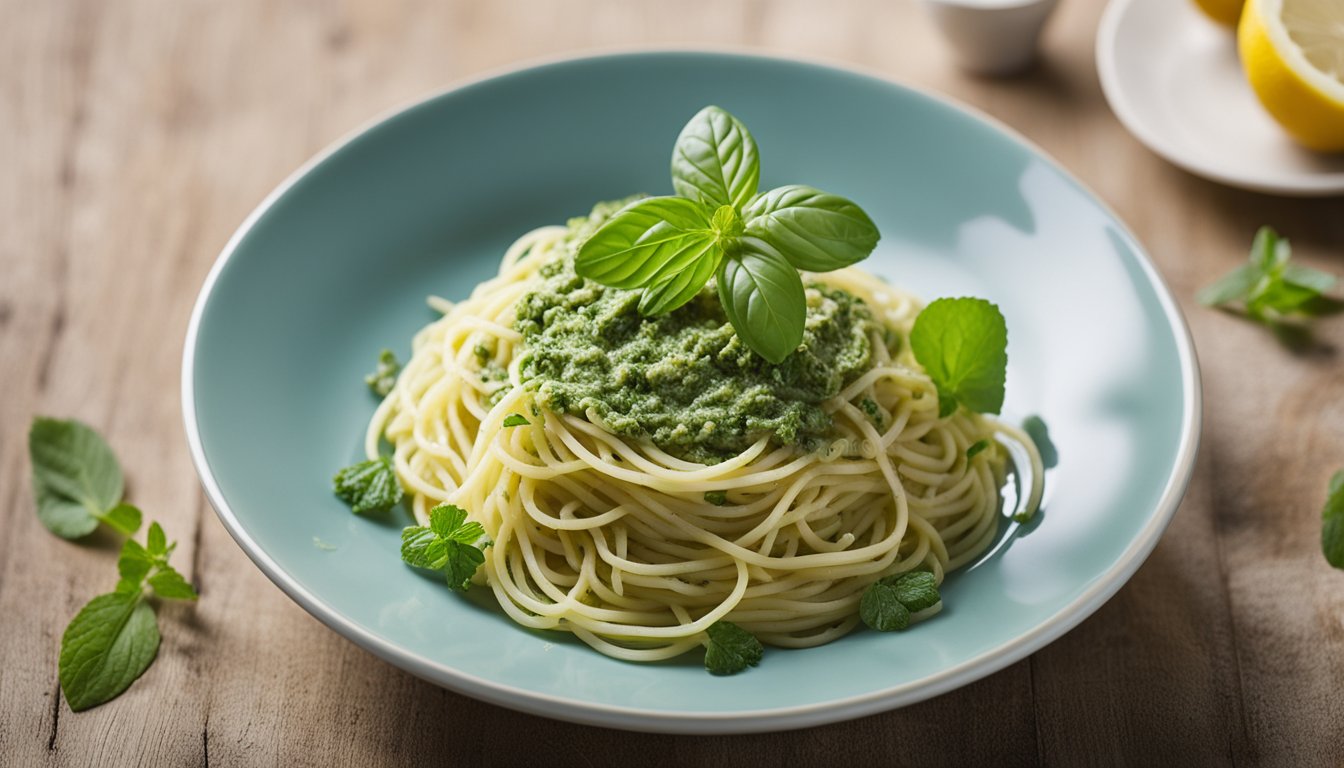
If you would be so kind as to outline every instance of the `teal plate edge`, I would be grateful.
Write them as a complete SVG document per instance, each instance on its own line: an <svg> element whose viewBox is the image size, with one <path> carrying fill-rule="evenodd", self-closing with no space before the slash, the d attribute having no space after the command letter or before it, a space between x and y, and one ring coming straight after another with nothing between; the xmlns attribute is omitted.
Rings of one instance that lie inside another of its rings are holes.
<svg viewBox="0 0 1344 768"><path fill-rule="evenodd" d="M250 213L224 247L203 284L189 321L184 348L182 376L182 407L189 449L206 495L226 529L257 567L299 605L332 629L378 657L425 680L480 700L534 714L583 724L647 732L715 734L766 732L814 726L865 716L926 700L990 675L1026 657L1063 635L1097 610L1125 584L1152 551L1181 502L1194 468L1202 417L1202 395L1198 363L1189 329L1168 287L1132 233L1108 205L1036 145L995 118L944 97L895 82L883 74L844 63L733 49L645 49L549 58L511 66L462 81L380 115L324 149L291 174ZM1152 290L1171 331L1181 373L1181 419L1176 456L1152 514L1114 563L1068 604L1031 629L981 654L917 680L859 695L796 706L742 711L669 711L607 705L501 684L426 658L372 633L332 608L298 582L249 534L227 501L207 459L197 414L194 373L200 328L212 291L227 263L254 226L287 192L327 159L369 131L437 98L500 78L537 70L589 62L618 64L622 59L660 56L737 58L745 62L805 65L827 70L830 75L861 79L926 99L966 118L992 127L1054 171L1111 218Z"/></svg>

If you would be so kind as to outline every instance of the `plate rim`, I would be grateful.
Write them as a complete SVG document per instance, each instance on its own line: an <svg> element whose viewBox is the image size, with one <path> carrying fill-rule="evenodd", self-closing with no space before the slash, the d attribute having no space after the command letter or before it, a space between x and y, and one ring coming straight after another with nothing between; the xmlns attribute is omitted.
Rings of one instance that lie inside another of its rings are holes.
<svg viewBox="0 0 1344 768"><path fill-rule="evenodd" d="M1142 110L1137 108L1121 84L1117 38L1120 25L1139 0L1110 0L1102 14L1096 37L1095 61L1102 92L1112 112L1127 131L1142 144L1159 157L1187 172L1222 185L1273 195L1301 197L1330 197L1344 194L1344 173L1318 176L1301 176L1302 183L1283 182L1252 175L1232 173L1197 158L1191 159L1167 141L1141 118Z"/></svg>
<svg viewBox="0 0 1344 768"><path fill-rule="evenodd" d="M183 420L192 461L208 500L229 534L263 574L308 613L345 638L390 664L432 683L464 695L526 713L580 724L644 732L707 735L758 733L822 725L852 719L917 703L986 677L1026 657L1063 635L1096 611L1123 586L1148 557L1175 514L1193 474L1202 423L1202 384L1193 338L1175 297L1138 239L1108 203L1035 143L994 117L939 93L902 83L875 68L814 56L802 56L743 46L616 46L528 59L482 71L387 109L327 145L281 181L247 216L225 244L208 273L193 307L184 341L181 386ZM718 56L816 67L872 80L917 94L957 113L994 127L1053 169L1101 208L1133 247L1133 256L1152 287L1172 334L1182 375L1182 418L1177 453L1151 517L1108 570L1099 575L1084 592L1029 631L934 675L859 695L796 706L726 712L664 711L581 701L495 682L413 653L356 625L298 583L253 539L230 508L205 455L194 396L194 365L201 321L217 281L243 239L281 197L328 158L370 130L433 99L495 79L531 70L584 62L667 55Z"/></svg>

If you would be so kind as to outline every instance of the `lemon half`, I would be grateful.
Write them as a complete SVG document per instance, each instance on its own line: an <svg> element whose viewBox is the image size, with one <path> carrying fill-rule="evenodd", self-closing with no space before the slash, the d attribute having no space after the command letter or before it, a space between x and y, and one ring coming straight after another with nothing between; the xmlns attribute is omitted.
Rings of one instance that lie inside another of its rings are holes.
<svg viewBox="0 0 1344 768"><path fill-rule="evenodd" d="M1344 0L1248 0L1238 30L1239 47L1244 68L1253 88L1263 105L1291 136L1306 148L1327 152L1344 151Z"/></svg>
<svg viewBox="0 0 1344 768"><path fill-rule="evenodd" d="M1195 4L1208 16L1215 21L1230 27L1236 27L1243 8L1243 0L1194 0Z"/></svg>

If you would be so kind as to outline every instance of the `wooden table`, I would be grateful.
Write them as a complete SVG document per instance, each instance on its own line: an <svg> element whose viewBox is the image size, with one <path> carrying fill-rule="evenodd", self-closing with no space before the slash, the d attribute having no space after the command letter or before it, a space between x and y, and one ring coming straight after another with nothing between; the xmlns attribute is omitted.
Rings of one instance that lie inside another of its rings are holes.
<svg viewBox="0 0 1344 768"><path fill-rule="evenodd" d="M1256 227L1271 223L1292 239L1299 260L1344 274L1344 202L1284 200L1232 190L1189 176L1152 155L1123 130L1102 100L1092 57L1101 0L1065 0L1046 34L1044 61L1024 78L1004 81L975 79L955 72L922 12L911 1L721 0L349 0L340 3L178 0L0 1L0 516L0 765L371 765L460 764L684 765L1039 764L1338 765L1344 757L1344 574L1328 568L1319 551L1319 515L1329 474L1344 464L1344 319L1319 321L1317 346L1290 352L1261 328L1195 304L1192 292L1241 261ZM1189 317L1203 364L1206 420L1198 465L1186 501L1154 554L1126 587L1090 619L1045 650L978 683L919 705L857 721L793 733L713 738L640 735L565 724L481 704L412 678L328 631L267 581L229 537L202 497L185 445L178 395L182 341L192 301L219 249L251 208L301 161L371 116L463 77L540 56L652 44L738 46L852 62L976 105L1037 141L1111 204L1146 243ZM157 661L130 691L109 705L74 715L59 696L55 665L61 632L80 605L114 581L114 540L72 545L45 532L33 513L25 435L37 413L78 416L107 434L127 469L130 496L181 542L175 559L202 591L200 604L162 609L163 644Z"/></svg>

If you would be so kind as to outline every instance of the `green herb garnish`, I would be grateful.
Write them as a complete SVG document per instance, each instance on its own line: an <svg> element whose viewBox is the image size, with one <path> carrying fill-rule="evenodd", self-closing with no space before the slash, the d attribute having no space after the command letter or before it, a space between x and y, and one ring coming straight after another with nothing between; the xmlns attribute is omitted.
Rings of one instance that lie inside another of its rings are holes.
<svg viewBox="0 0 1344 768"><path fill-rule="evenodd" d="M704 659L705 668L714 675L732 675L758 664L763 656L763 646L756 637L732 622L721 620L710 625L707 630L708 642Z"/></svg>
<svg viewBox="0 0 1344 768"><path fill-rule="evenodd" d="M678 196L645 198L625 206L581 245L574 266L579 275L610 287L643 290L638 309L645 317L669 312L688 302L715 278L721 303L740 340L769 362L780 363L800 345L807 304L798 270L829 271L853 264L869 256L881 234L857 204L806 186L792 185L757 194L760 166L756 145L745 125L727 112L711 105L691 118L676 141L671 167L672 184Z"/></svg>
<svg viewBox="0 0 1344 768"><path fill-rule="evenodd" d="M725 491L708 491L703 494L704 502L717 506L723 506L727 504L727 495Z"/></svg>
<svg viewBox="0 0 1344 768"><path fill-rule="evenodd" d="M965 454L968 461L989 447L990 443L988 439L980 439L968 447Z"/></svg>
<svg viewBox="0 0 1344 768"><path fill-rule="evenodd" d="M934 382L939 396L939 416L950 416L959 405L980 413L999 413L1004 399L1007 359L1007 330L1003 316L994 304L978 298L945 298L933 301L919 313L910 335L910 344L915 357Z"/></svg>
<svg viewBox="0 0 1344 768"><path fill-rule="evenodd" d="M466 522L467 512L454 505L441 503L430 511L430 527L410 526L403 529L401 553L403 561L415 567L444 572L449 587L459 592L467 589L476 570L484 561L484 549L493 543L479 522Z"/></svg>
<svg viewBox="0 0 1344 768"><path fill-rule="evenodd" d="M32 467L32 482L39 518L45 527L62 538L75 539L92 533L101 521L124 535L132 535L140 528L141 512L130 504L121 504L124 487L122 470L110 446L91 428L79 421L37 417L32 423L29 434L29 450Z"/></svg>
<svg viewBox="0 0 1344 768"><path fill-rule="evenodd" d="M340 470L333 478L334 489L337 496L350 505L354 513L361 514L377 511L387 511L400 502L403 496L403 490L396 476L391 460L385 456L376 459L360 462Z"/></svg>
<svg viewBox="0 0 1344 768"><path fill-rule="evenodd" d="M385 397L393 390L398 375L402 367L395 355L390 349L384 349L380 352L376 368L373 372L364 376L364 381L371 391L380 397Z"/></svg>
<svg viewBox="0 0 1344 768"><path fill-rule="evenodd" d="M523 415L517 413L513 413L506 416L503 421L503 428L509 428L526 425L530 424L529 420Z"/></svg>
<svg viewBox="0 0 1344 768"><path fill-rule="evenodd" d="M929 609L938 604L941 600L933 574L925 571L916 571L903 574L884 577L867 588L862 597L860 605L860 617L865 624L876 630L885 632L906 629L911 622L912 614Z"/></svg>
<svg viewBox="0 0 1344 768"><path fill-rule="evenodd" d="M1049 469L1055 467L1058 462L1058 452L1049 435L1048 427L1039 416L1033 415L1023 421L1023 428L1035 445L1041 457L1044 468Z"/></svg>
<svg viewBox="0 0 1344 768"><path fill-rule="evenodd" d="M1326 559L1333 567L1344 569L1344 470L1334 473L1329 483L1326 503L1322 512L1322 547Z"/></svg>
<svg viewBox="0 0 1344 768"><path fill-rule="evenodd" d="M147 669L156 656L160 641L153 605L147 600L150 595L168 599L196 600L198 596L194 588L167 561L176 544L168 543L159 523L151 524L144 546L132 539L125 542L118 560L119 581L115 591L95 597L79 611L63 633L59 658L59 680L65 698L73 711L81 711L103 703L121 694Z"/></svg>
<svg viewBox="0 0 1344 768"><path fill-rule="evenodd" d="M1336 276L1290 262L1291 248L1288 240L1281 238L1271 227L1261 227L1256 234L1249 256L1249 263L1238 268L1200 291L1196 297L1204 305L1223 307L1240 303L1248 317L1271 326L1284 318L1295 315L1310 316L1337 310L1341 304L1323 295L1336 284Z"/></svg>

